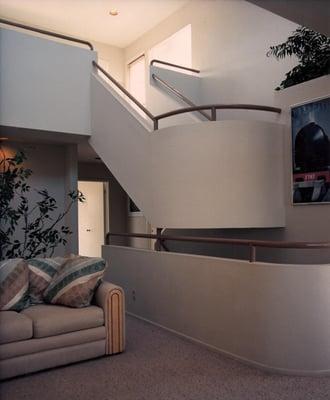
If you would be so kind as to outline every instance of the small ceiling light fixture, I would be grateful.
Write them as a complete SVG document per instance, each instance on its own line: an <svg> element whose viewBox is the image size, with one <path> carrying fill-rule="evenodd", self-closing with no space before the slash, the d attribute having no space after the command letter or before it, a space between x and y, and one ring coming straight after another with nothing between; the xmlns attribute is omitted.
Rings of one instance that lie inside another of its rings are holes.
<svg viewBox="0 0 330 400"><path fill-rule="evenodd" d="M117 16L119 13L117 9L113 9L111 10L110 10L109 14L112 16Z"/></svg>

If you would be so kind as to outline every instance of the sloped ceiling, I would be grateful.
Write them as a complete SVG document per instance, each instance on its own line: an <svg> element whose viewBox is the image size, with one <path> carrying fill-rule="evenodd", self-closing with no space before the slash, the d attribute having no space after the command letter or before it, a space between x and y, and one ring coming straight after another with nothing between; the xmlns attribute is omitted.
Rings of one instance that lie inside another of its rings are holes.
<svg viewBox="0 0 330 400"><path fill-rule="evenodd" d="M330 0L248 0L249 2L261 7L296 23L307 27L324 34L330 36Z"/></svg>

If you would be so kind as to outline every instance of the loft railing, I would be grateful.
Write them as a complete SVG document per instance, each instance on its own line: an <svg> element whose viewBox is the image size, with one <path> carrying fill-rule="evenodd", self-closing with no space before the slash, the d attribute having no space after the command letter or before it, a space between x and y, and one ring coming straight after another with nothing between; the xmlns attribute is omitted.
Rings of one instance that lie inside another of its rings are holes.
<svg viewBox="0 0 330 400"><path fill-rule="evenodd" d="M217 110L222 109L230 109L253 110L264 111L276 113L281 113L281 108L260 105L246 104L211 104L207 105L196 106L178 109L155 116L157 129L158 129L158 124L159 120L176 115L202 110L211 110L211 120L216 122L217 118Z"/></svg>
<svg viewBox="0 0 330 400"><path fill-rule="evenodd" d="M70 36L61 34L54 32L29 26L24 24L11 21L1 18L0 19L0 23L20 28L46 35L66 40L82 44L87 46L91 49L89 50L94 50L93 46L90 42Z"/></svg>
<svg viewBox="0 0 330 400"><path fill-rule="evenodd" d="M155 116L131 94L116 80L96 62L92 61L94 67L100 71L114 84L132 101L152 120L153 124L154 130L158 130L159 124L159 120L172 116L190 112L207 110L211 110L211 120L215 121L217 117L216 112L219 109L234 109L257 110L280 113L281 109L273 107L257 105L234 104L224 105L218 104L196 106L194 105L187 108L183 108ZM0 23L20 28L39 33L58 38L67 40L86 45L93 51L93 45L87 41L73 37L37 28L0 18ZM158 63L183 69L198 73L201 71L194 69L178 65L155 59L151 61L151 65Z"/></svg>
<svg viewBox="0 0 330 400"><path fill-rule="evenodd" d="M249 262L256 262L257 248L261 247L266 248L296 249L330 249L330 242L301 242L279 241L268 241L260 240L238 239L222 238L208 237L186 236L163 235L159 229L157 234L126 233L107 233L106 238L106 244L109 245L111 237L143 238L157 240L155 250L161 251L161 247L168 252L168 249L163 242L168 240L173 241L219 244L245 246L249 247L250 251Z"/></svg>

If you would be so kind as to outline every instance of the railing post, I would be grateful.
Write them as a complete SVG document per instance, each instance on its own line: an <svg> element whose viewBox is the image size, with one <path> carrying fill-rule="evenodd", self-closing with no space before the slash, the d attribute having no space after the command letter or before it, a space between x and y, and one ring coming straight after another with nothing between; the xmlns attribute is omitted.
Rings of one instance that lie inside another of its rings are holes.
<svg viewBox="0 0 330 400"><path fill-rule="evenodd" d="M250 245L250 260L249 260L252 264L252 262L256 262L256 247L252 245Z"/></svg>
<svg viewBox="0 0 330 400"><path fill-rule="evenodd" d="M211 117L212 121L216 121L216 111L217 111L215 107L212 107L211 110Z"/></svg>
<svg viewBox="0 0 330 400"><path fill-rule="evenodd" d="M154 251L161 251L162 249L161 243L161 239L157 239L155 243L154 249L156 250ZM157 236L161 236L162 230L162 228L157 228L156 230L156 234Z"/></svg>

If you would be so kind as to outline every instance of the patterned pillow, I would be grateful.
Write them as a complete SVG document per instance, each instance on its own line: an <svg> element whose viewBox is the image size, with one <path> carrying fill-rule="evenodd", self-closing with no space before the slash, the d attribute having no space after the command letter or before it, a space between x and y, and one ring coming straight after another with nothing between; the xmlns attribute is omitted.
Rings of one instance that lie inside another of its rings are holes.
<svg viewBox="0 0 330 400"><path fill-rule="evenodd" d="M29 288L29 269L25 260L19 258L2 261L0 263L0 310L2 311L6 310L19 311L29 306L29 296L28 292Z"/></svg>
<svg viewBox="0 0 330 400"><path fill-rule="evenodd" d="M102 258L96 258L77 256L76 257L68 259L60 268L43 295L44 299L47 303L55 304L78 308L89 306L91 302L95 290L101 281L106 264Z"/></svg>
<svg viewBox="0 0 330 400"><path fill-rule="evenodd" d="M38 304L43 303L43 294L46 289L50 283L52 279L60 269L60 268L67 259L62 257L55 257L53 258L35 258L27 260L28 265L29 269L29 292L31 304Z"/></svg>

